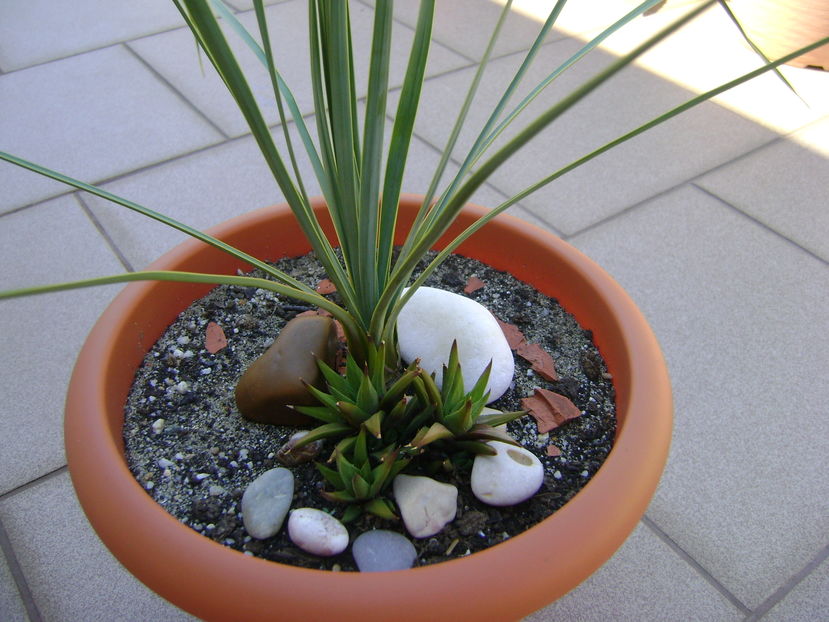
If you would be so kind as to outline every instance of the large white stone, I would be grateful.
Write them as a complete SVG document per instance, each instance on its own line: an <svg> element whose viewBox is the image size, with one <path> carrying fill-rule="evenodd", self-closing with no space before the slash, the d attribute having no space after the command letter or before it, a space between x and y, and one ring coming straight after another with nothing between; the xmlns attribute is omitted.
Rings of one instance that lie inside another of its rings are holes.
<svg viewBox="0 0 829 622"><path fill-rule="evenodd" d="M485 504L496 506L508 506L517 504L530 498L537 492L543 483L544 469L539 459L525 448L491 440L488 445L497 451L496 455L476 455L473 465L470 483L473 495Z"/></svg>
<svg viewBox="0 0 829 622"><path fill-rule="evenodd" d="M291 541L303 550L312 554L322 556L330 556L339 554L347 548L349 540L348 532L344 525L334 517L320 510L312 508L301 508L291 511L288 521L288 533Z"/></svg>
<svg viewBox="0 0 829 622"><path fill-rule="evenodd" d="M266 539L276 534L280 529L291 504L294 490L294 478L292 472L284 468L276 468L265 472L254 480L246 489L242 497L241 504L245 529L254 539Z"/></svg>
<svg viewBox="0 0 829 622"><path fill-rule="evenodd" d="M430 373L435 372L439 387L442 379L442 366L448 362L452 342L456 339L465 389L471 390L488 364L492 360L492 369L487 387L490 392L489 402L495 401L509 388L514 372L514 361L511 349L495 317L482 305L464 296L443 290L429 287L420 287L402 309L397 320L398 340L401 357L408 363L419 357L422 369Z"/></svg>
<svg viewBox="0 0 829 622"><path fill-rule="evenodd" d="M449 484L439 482L428 477L404 475L400 474L394 479L393 486L394 495L406 529L414 538L422 538L429 537L439 532L444 526L455 518L457 507L457 488Z"/></svg>

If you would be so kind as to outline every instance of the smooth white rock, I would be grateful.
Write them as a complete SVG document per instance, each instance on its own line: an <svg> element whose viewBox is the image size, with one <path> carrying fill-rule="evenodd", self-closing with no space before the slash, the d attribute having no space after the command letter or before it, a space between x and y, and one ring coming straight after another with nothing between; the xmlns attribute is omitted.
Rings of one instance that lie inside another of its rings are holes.
<svg viewBox="0 0 829 622"><path fill-rule="evenodd" d="M247 488L242 496L241 507L245 529L254 539L266 539L276 534L280 530L291 504L294 490L294 477L290 470L283 468L276 468L265 472L254 480Z"/></svg>
<svg viewBox="0 0 829 622"><path fill-rule="evenodd" d="M348 531L339 520L323 511L312 508L299 508L290 512L287 529L291 541L304 551L316 555L326 557L339 554L345 550L348 545L349 539Z"/></svg>
<svg viewBox="0 0 829 622"><path fill-rule="evenodd" d="M361 572L368 572L402 570L411 568L417 556L416 547L404 536L396 532L385 530L373 530L364 533L357 537L352 546L352 554L358 568Z"/></svg>
<svg viewBox="0 0 829 622"><path fill-rule="evenodd" d="M439 532L444 526L456 517L458 488L450 484L442 483L428 477L403 475L397 475L393 483L394 495L406 529L414 538L422 538L429 537Z"/></svg>
<svg viewBox="0 0 829 622"><path fill-rule="evenodd" d="M484 306L469 298L444 290L428 287L420 287L402 309L397 320L398 342L401 357L408 363L419 357L423 369L430 373L435 372L439 387L442 379L442 366L448 362L452 341L457 340L458 350L465 390L471 390L488 364L492 360L492 369L487 387L490 392L489 402L495 401L508 389L513 378L515 366L512 351L496 319Z"/></svg>
<svg viewBox="0 0 829 622"><path fill-rule="evenodd" d="M524 448L496 441L486 443L498 452L493 456L477 455L474 460L470 482L472 491L476 498L489 505L498 506L508 506L517 504L532 497L542 485L544 477L544 469L539 459L533 454Z"/></svg>

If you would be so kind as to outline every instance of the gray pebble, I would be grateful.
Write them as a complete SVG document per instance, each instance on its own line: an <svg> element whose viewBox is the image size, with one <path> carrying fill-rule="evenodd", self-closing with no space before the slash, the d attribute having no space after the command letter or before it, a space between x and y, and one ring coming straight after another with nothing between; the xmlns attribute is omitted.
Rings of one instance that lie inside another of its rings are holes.
<svg viewBox="0 0 829 622"><path fill-rule="evenodd" d="M265 539L274 535L280 530L291 504L294 490L294 476L288 469L276 468L265 472L253 481L247 488L241 498L244 527L252 537L259 539Z"/></svg>
<svg viewBox="0 0 829 622"><path fill-rule="evenodd" d="M404 536L396 532L384 530L373 530L364 533L357 537L352 546L352 554L359 570L365 572L401 570L411 568L417 556L414 545Z"/></svg>

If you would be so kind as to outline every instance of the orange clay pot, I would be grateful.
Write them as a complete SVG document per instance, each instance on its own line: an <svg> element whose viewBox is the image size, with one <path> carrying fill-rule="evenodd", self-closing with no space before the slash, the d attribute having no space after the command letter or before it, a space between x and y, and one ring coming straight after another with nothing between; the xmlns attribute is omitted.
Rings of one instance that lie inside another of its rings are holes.
<svg viewBox="0 0 829 622"><path fill-rule="evenodd" d="M128 471L123 453L123 407L135 373L147 351L182 310L211 288L203 285L151 282L130 284L109 306L89 335L74 369L66 404L65 439L69 470L81 504L100 538L127 569L154 591L183 609L206 620L305 620L370 621L515 620L548 604L578 585L613 555L641 518L654 492L667 457L672 427L672 400L666 366L654 335L633 302L613 279L579 251L543 230L508 216L499 216L462 246L458 252L510 273L556 299L592 332L614 378L617 395L618 430L614 448L591 481L560 510L536 526L510 540L464 558L425 567L382 573L331 572L296 568L248 556L204 538L175 519L151 499ZM302 254L310 250L287 206L261 209L211 229L212 235L267 261ZM247 267L230 256L192 240L164 255L151 268L231 273ZM408 227L421 200L416 196L402 197L400 223ZM448 234L456 233L487 210L469 205ZM314 207L321 213L324 205L319 200Z"/></svg>

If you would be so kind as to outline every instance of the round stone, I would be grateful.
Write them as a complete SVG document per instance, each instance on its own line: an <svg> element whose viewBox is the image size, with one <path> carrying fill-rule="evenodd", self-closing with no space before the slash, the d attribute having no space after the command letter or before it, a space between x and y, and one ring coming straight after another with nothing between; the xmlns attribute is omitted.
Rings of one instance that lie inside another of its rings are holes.
<svg viewBox="0 0 829 622"><path fill-rule="evenodd" d="M456 514L458 490L454 485L442 483L425 476L411 476L402 474L395 477L393 484L394 495L404 524L408 532L415 538L424 538L429 537L441 531L446 524L454 520Z"/></svg>
<svg viewBox="0 0 829 622"><path fill-rule="evenodd" d="M365 572L404 570L412 567L417 555L414 545L404 536L396 532L384 530L373 530L364 533L357 537L352 546L352 554L359 570Z"/></svg>
<svg viewBox="0 0 829 622"><path fill-rule="evenodd" d="M334 517L320 510L312 508L299 508L291 512L288 521L288 534L292 542L305 551L312 554L326 557L336 555L344 551L348 545L349 539L348 531L342 523Z"/></svg>
<svg viewBox="0 0 829 622"><path fill-rule="evenodd" d="M457 342L460 365L466 392L471 390L488 364L493 361L487 388L490 392L489 402L495 401L509 388L514 372L514 361L511 349L495 317L481 304L464 296L436 288L420 287L402 309L397 320L399 350L402 358L408 363L419 358L421 367L429 373L435 372L439 387L442 379L442 368L448 361L453 340Z"/></svg>
<svg viewBox="0 0 829 622"><path fill-rule="evenodd" d="M265 539L274 535L280 530L291 504L294 490L294 477L290 470L283 468L276 468L265 472L254 480L247 488L243 494L241 504L244 526L251 537L258 539Z"/></svg>
<svg viewBox="0 0 829 622"><path fill-rule="evenodd" d="M493 506L508 506L517 504L532 497L542 485L544 477L544 469L539 459L529 451L522 447L491 440L488 445L497 451L495 455L477 455L474 460L470 481L472 492L480 501Z"/></svg>

